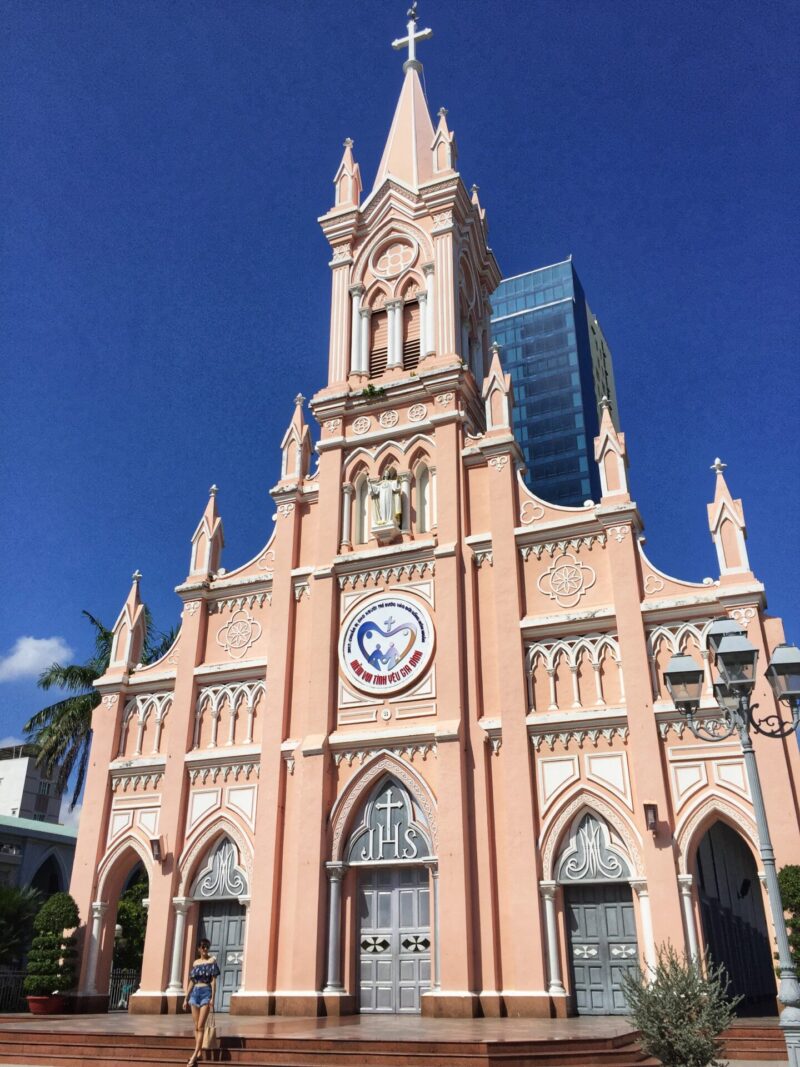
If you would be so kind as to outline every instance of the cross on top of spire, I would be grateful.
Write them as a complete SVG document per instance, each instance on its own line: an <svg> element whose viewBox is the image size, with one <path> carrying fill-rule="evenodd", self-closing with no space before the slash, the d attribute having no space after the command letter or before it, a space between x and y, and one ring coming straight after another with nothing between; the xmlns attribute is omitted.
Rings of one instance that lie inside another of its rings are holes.
<svg viewBox="0 0 800 1067"><path fill-rule="evenodd" d="M429 28L417 31L417 0L414 0L407 13L408 18L407 27L407 36L393 41L391 46L396 50L401 50L408 47L408 57L403 66L404 72L410 69L421 71L422 65L416 58L416 42L430 39L433 35L433 31Z"/></svg>

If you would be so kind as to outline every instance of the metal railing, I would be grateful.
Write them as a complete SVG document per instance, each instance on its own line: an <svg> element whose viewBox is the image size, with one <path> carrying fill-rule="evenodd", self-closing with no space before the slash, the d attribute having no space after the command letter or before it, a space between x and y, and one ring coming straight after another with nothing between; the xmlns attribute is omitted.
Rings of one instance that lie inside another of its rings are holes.
<svg viewBox="0 0 800 1067"><path fill-rule="evenodd" d="M27 1011L27 1007L22 986L25 975L25 971L4 971L0 976L0 1013Z"/></svg>
<svg viewBox="0 0 800 1067"><path fill-rule="evenodd" d="M129 998L139 987L140 975L138 971L133 969L117 969L111 971L109 987L109 998L108 1011L127 1011Z"/></svg>

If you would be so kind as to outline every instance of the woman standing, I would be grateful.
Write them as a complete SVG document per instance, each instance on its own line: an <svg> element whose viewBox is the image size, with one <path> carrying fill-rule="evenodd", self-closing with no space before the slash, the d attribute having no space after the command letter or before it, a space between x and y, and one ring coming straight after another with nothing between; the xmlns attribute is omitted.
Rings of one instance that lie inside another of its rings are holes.
<svg viewBox="0 0 800 1067"><path fill-rule="evenodd" d="M195 1049L186 1067L195 1067L201 1057L204 1032L207 1019L214 1002L216 991L216 980L220 972L216 959L210 955L210 942L203 938L198 944L198 956L194 961L189 976L189 990L184 1001L184 1011L190 1006L193 1017L195 1037Z"/></svg>

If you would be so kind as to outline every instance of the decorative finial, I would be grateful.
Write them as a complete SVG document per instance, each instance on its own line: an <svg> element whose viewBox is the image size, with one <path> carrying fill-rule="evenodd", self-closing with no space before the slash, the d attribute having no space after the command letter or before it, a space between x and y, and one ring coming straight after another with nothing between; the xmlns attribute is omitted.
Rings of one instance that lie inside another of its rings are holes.
<svg viewBox="0 0 800 1067"><path fill-rule="evenodd" d="M301 407L304 403L306 399L301 393L298 393L294 399L294 403L297 407Z"/></svg>
<svg viewBox="0 0 800 1067"><path fill-rule="evenodd" d="M714 462L711 466L710 469L714 471L720 476L727 467L727 464L723 463L719 457L716 457Z"/></svg>
<svg viewBox="0 0 800 1067"><path fill-rule="evenodd" d="M447 107L442 106L438 110L437 114L439 118L445 119L449 113Z"/></svg>
<svg viewBox="0 0 800 1067"><path fill-rule="evenodd" d="M132 581L137 584L138 584L142 577L142 573L138 569L133 572L132 577Z"/></svg>
<svg viewBox="0 0 800 1067"><path fill-rule="evenodd" d="M354 144L353 138L346 137L342 145L346 148L352 148Z"/></svg>
<svg viewBox="0 0 800 1067"><path fill-rule="evenodd" d="M216 484L212 484L209 489L209 493L210 497L215 497L218 492L218 488Z"/></svg>
<svg viewBox="0 0 800 1067"><path fill-rule="evenodd" d="M490 347L490 351L499 358L501 351L501 347L497 341L494 341Z"/></svg>
<svg viewBox="0 0 800 1067"><path fill-rule="evenodd" d="M396 50L408 49L408 57L403 66L404 72L413 69L418 72L422 70L422 65L416 58L416 42L430 39L433 35L433 31L427 28L417 32L416 27L418 19L417 6L417 0L414 0L407 13L408 20L407 25L407 36L401 39L397 39L392 42L392 47Z"/></svg>
<svg viewBox="0 0 800 1067"><path fill-rule="evenodd" d="M470 191L473 196L477 195L479 191L479 187L477 184L473 183Z"/></svg>
<svg viewBox="0 0 800 1067"><path fill-rule="evenodd" d="M599 404L601 411L610 411L611 407L611 403L607 395L603 395L601 399Z"/></svg>

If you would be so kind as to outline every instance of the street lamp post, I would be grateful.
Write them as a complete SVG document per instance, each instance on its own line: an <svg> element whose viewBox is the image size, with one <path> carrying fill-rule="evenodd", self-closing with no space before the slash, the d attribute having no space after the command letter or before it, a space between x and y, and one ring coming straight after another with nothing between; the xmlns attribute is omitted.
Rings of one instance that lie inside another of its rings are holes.
<svg viewBox="0 0 800 1067"><path fill-rule="evenodd" d="M721 741L737 733L740 741L756 820L760 853L777 944L780 980L779 997L783 1007L779 1020L786 1042L790 1067L800 1067L800 986L792 959L761 785L750 730L775 738L785 738L795 733L800 723L800 651L794 646L783 645L776 648L766 674L777 701L777 708L762 716L757 715L758 705L749 703L755 683L758 651L747 639L742 628L731 620L718 620L709 628L708 640L720 678L713 688L723 715L701 720L697 718L704 678L702 669L689 655L673 656L664 674L666 686L676 706L686 714L687 724L694 736L705 741ZM788 705L789 717L784 719L781 709L782 704Z"/></svg>

